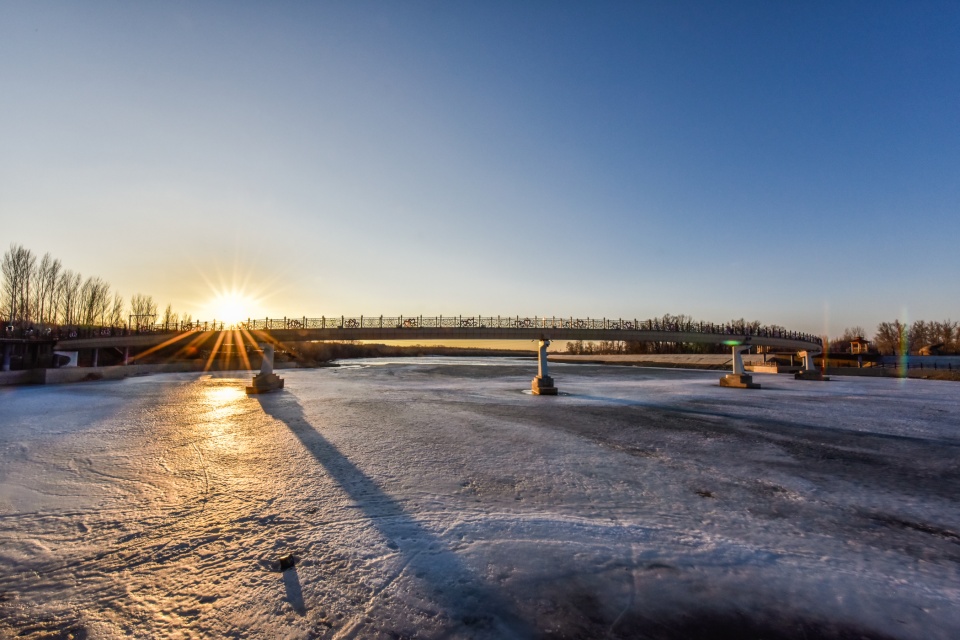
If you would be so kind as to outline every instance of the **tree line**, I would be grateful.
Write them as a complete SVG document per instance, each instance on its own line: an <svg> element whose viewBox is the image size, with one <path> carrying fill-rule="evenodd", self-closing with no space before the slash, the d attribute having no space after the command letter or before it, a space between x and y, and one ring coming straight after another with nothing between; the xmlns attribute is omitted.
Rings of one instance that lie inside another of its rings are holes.
<svg viewBox="0 0 960 640"><path fill-rule="evenodd" d="M955 354L960 352L960 323L951 320L937 321L918 320L909 325L897 319L891 322L881 322L878 326L872 341L873 348L882 355L901 355L918 354L923 347L935 347L942 353ZM831 341L831 351L838 352L848 351L847 346L853 339L866 337L866 333L861 326L848 327L841 336Z"/></svg>
<svg viewBox="0 0 960 640"><path fill-rule="evenodd" d="M917 354L924 347L937 346L942 353L960 354L960 323L951 320L939 321L918 320L909 325L897 320L879 324L872 340L873 349L883 355ZM657 341L653 342L619 341L580 341L566 342L566 353L579 355L600 354L694 354L727 353L729 348L721 344L709 344ZM656 320L658 327L673 331L696 331L701 324L690 316L666 314ZM862 326L847 327L842 335L829 341L829 351L836 353L849 352L850 341L869 335ZM746 321L742 318L725 323L736 333L752 333L756 335L761 327L775 331L784 327L766 326L758 321Z"/></svg>
<svg viewBox="0 0 960 640"><path fill-rule="evenodd" d="M696 354L728 353L730 348L721 344L662 341L643 342L639 341L579 341L566 342L566 353L579 355L600 354L675 354L683 353ZM677 332L681 331L694 332L699 331L704 325L717 326L695 320L692 316L666 314L652 320L653 328ZM755 320L750 322L741 317L718 326L737 334L750 333L757 336L762 328L771 333L779 331L786 332L784 327L777 325L767 325Z"/></svg>
<svg viewBox="0 0 960 640"><path fill-rule="evenodd" d="M0 315L5 321L4 326L26 328L58 326L85 326L126 327L128 317L134 317L133 325L154 324L159 321L174 325L181 321L190 322L190 316L175 313L169 303L160 319L157 312L158 306L151 296L138 293L131 297L128 308L121 293L113 291L110 284L98 276L83 277L80 273L64 267L60 259L55 258L48 252L39 258L28 248L15 243L4 253L0 268L0 293L2 300Z"/></svg>

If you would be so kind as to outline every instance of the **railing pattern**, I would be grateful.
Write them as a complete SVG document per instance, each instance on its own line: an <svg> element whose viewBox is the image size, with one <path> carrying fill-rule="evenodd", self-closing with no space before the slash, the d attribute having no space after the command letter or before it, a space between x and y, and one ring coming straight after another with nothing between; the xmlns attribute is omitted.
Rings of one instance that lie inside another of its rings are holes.
<svg viewBox="0 0 960 640"><path fill-rule="evenodd" d="M821 344L821 338L814 335L771 327L746 325L703 323L665 323L659 319L637 320L614 319L502 316L395 316L363 316L357 317L335 316L317 318L283 318L250 320L240 324L240 328L256 330L309 329L355 329L359 328L404 329L434 328L549 329L622 330L673 332L690 332L712 334L742 335L804 340Z"/></svg>
<svg viewBox="0 0 960 640"><path fill-rule="evenodd" d="M38 328L6 327L2 337L47 340L63 340L98 337L127 336L148 333L174 333L188 331L215 331L227 329L256 330L341 329L558 329L648 331L670 333L680 332L739 336L751 336L790 339L822 344L821 337L776 327L731 324L665 322L660 319L616 319L501 316L322 316L318 318L277 318L251 319L234 325L216 321L150 325L133 328L121 327L52 327Z"/></svg>

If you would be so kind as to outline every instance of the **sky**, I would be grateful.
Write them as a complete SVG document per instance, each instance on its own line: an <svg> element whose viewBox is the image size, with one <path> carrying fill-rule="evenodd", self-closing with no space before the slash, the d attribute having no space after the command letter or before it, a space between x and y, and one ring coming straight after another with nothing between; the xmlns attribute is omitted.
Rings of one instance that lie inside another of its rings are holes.
<svg viewBox="0 0 960 640"><path fill-rule="evenodd" d="M103 278L126 297L139 292L203 320L218 313L217 297L232 291L249 317L344 315L526 315L641 318L682 313L713 323L741 317L827 335L888 320L960 319L960 3L910 2L101 2L0 3L0 249L14 243L60 258L66 267Z"/></svg>

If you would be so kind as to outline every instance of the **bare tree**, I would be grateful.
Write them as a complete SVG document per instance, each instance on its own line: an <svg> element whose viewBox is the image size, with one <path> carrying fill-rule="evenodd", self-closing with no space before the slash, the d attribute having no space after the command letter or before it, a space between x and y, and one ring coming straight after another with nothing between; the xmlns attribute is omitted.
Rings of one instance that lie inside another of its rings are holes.
<svg viewBox="0 0 960 640"><path fill-rule="evenodd" d="M132 321L132 327L137 329L151 327L155 321L157 313L157 306L150 295L149 296L138 293L131 297L130 306Z"/></svg>
<svg viewBox="0 0 960 640"><path fill-rule="evenodd" d="M60 260L52 257L49 253L45 253L37 269L36 302L34 306L37 311L37 321L42 324L52 324L56 322L56 308L55 303L57 287L57 283L62 267Z"/></svg>
<svg viewBox="0 0 960 640"><path fill-rule="evenodd" d="M113 327L121 327L125 324L124 311L124 298L119 293L115 293L109 314L109 320L108 324Z"/></svg>
<svg viewBox="0 0 960 640"><path fill-rule="evenodd" d="M35 274L36 257L32 252L21 245L12 244L10 248L4 255L0 267L3 283L2 287L5 311L10 322L23 325L31 321L30 296L31 282Z"/></svg>
<svg viewBox="0 0 960 640"><path fill-rule="evenodd" d="M908 336L908 327L897 319L893 322L883 322L878 325L877 332L874 338L874 343L878 351L883 354L901 355L907 353L909 349Z"/></svg>
<svg viewBox="0 0 960 640"><path fill-rule="evenodd" d="M734 333L748 333L746 332L756 333L763 324L758 321L747 321L743 318L731 320L728 324L732 329Z"/></svg>
<svg viewBox="0 0 960 640"><path fill-rule="evenodd" d="M907 334L908 338L909 352L915 352L925 346L930 345L934 342L931 340L932 332L932 324L922 320L916 320L910 327Z"/></svg>
<svg viewBox="0 0 960 640"><path fill-rule="evenodd" d="M57 274L50 292L49 315L53 324L66 324L62 317L63 301L65 285L64 272L59 268Z"/></svg>
<svg viewBox="0 0 960 640"><path fill-rule="evenodd" d="M92 308L96 294L94 290L94 282L92 277L88 277L82 283L79 289L76 307L76 320L78 324L91 324L90 319L92 312Z"/></svg>
<svg viewBox="0 0 960 640"><path fill-rule="evenodd" d="M60 260L52 257L50 253L44 254L38 265L36 256L22 245L12 244L0 264L0 316L7 315L10 321L22 326L30 323L49 324L86 324L90 325L123 324L123 298L111 295L109 283L98 277L90 277L84 280L79 273L64 269Z"/></svg>
<svg viewBox="0 0 960 640"><path fill-rule="evenodd" d="M960 350L960 325L948 319L942 322L931 322L931 341L935 344L939 343L943 345L943 351L950 353L954 353Z"/></svg>
<svg viewBox="0 0 960 640"><path fill-rule="evenodd" d="M75 273L71 270L66 270L61 274L59 288L60 302L60 320L62 324L70 325L78 323L78 306L82 281L82 277L80 273Z"/></svg>
<svg viewBox="0 0 960 640"><path fill-rule="evenodd" d="M35 271L35 285L33 286L32 297L30 302L36 322L42 325L45 321L45 306L47 295L47 283L46 274L53 260L49 252L45 253Z"/></svg>
<svg viewBox="0 0 960 640"><path fill-rule="evenodd" d="M647 353L649 349L648 343L640 341L627 341L625 344L625 352L631 354L638 354Z"/></svg>
<svg viewBox="0 0 960 640"><path fill-rule="evenodd" d="M80 289L80 299L78 304L79 316L79 322L86 325L105 325L107 312L110 307L110 285L98 277L87 277Z"/></svg>
<svg viewBox="0 0 960 640"><path fill-rule="evenodd" d="M169 329L171 326L175 328L179 321L179 315L172 310L172 305L168 303L163 314L162 318L162 322L165 328Z"/></svg>

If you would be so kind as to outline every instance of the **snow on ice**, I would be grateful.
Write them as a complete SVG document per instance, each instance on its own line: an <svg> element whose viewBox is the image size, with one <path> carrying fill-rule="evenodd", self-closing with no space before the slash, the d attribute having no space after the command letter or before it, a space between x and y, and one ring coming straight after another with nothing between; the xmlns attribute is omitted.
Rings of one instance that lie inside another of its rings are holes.
<svg viewBox="0 0 960 640"><path fill-rule="evenodd" d="M531 361L428 359L352 362L335 369L285 371L286 391L246 397L247 376L164 375L76 385L0 389L0 636L76 638L599 638L960 638L960 394L955 383L846 377L823 384L764 375L760 392L720 388L717 372L558 364L553 372L564 395L549 398L524 394L535 368ZM295 566L280 572L279 558L291 554Z"/></svg>

